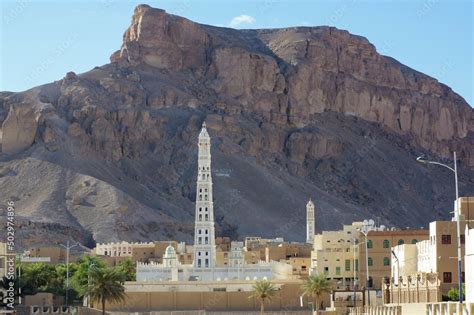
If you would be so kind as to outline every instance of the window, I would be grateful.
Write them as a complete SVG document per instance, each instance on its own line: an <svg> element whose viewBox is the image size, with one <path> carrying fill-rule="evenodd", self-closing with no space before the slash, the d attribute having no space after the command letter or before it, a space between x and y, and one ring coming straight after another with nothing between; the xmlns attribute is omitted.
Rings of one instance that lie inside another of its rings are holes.
<svg viewBox="0 0 474 315"><path fill-rule="evenodd" d="M461 234L460 237L461 244L465 244L465 235L463 234Z"/></svg>
<svg viewBox="0 0 474 315"><path fill-rule="evenodd" d="M199 214L199 221L202 221L202 214Z"/></svg>
<svg viewBox="0 0 474 315"><path fill-rule="evenodd" d="M358 271L359 269L359 262L357 258L355 261L355 270Z"/></svg>
<svg viewBox="0 0 474 315"><path fill-rule="evenodd" d="M367 248L373 248L373 244L372 240L368 240L367 243Z"/></svg>
<svg viewBox="0 0 474 315"><path fill-rule="evenodd" d="M451 244L451 235L442 235L442 244L448 245Z"/></svg>
<svg viewBox="0 0 474 315"><path fill-rule="evenodd" d="M389 266L390 264L390 259L388 257L384 257L383 262L384 266Z"/></svg>
<svg viewBox="0 0 474 315"><path fill-rule="evenodd" d="M373 259L370 257L368 257L368 266L373 266Z"/></svg>
<svg viewBox="0 0 474 315"><path fill-rule="evenodd" d="M336 275L340 275L341 273L341 268L340 267L336 267Z"/></svg>
<svg viewBox="0 0 474 315"><path fill-rule="evenodd" d="M351 261L348 259L346 259L345 262L345 271L349 271L351 270L350 265L351 267Z"/></svg>
<svg viewBox="0 0 474 315"><path fill-rule="evenodd" d="M403 239L399 239L401 240L398 240L398 245L403 245L404 244L404 240Z"/></svg>
<svg viewBox="0 0 474 315"><path fill-rule="evenodd" d="M384 240L383 243L383 248L389 248L390 246L389 240Z"/></svg>
<svg viewBox="0 0 474 315"><path fill-rule="evenodd" d="M414 244L416 244L418 242L417 239L412 239L411 243Z"/></svg>
<svg viewBox="0 0 474 315"><path fill-rule="evenodd" d="M207 257L205 260L205 267L209 267L209 260Z"/></svg>
<svg viewBox="0 0 474 315"><path fill-rule="evenodd" d="M324 273L326 276L329 272L329 267L324 267Z"/></svg>
<svg viewBox="0 0 474 315"><path fill-rule="evenodd" d="M443 282L446 283L451 283L452 281L452 273L450 272L443 272Z"/></svg>

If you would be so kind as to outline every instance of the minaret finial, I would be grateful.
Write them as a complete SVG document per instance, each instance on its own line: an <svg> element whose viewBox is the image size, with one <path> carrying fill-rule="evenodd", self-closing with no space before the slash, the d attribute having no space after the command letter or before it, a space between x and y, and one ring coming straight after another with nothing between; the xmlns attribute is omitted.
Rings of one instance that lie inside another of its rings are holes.
<svg viewBox="0 0 474 315"><path fill-rule="evenodd" d="M207 122L203 121L202 128L206 128L206 123Z"/></svg>

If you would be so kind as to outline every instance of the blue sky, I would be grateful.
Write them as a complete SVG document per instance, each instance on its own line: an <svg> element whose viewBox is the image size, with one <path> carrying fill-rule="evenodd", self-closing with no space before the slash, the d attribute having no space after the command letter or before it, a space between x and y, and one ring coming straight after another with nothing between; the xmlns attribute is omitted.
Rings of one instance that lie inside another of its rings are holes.
<svg viewBox="0 0 474 315"><path fill-rule="evenodd" d="M67 1L1 0L0 61L1 65L0 90L19 91L60 79L69 71L81 73L108 62L110 54L120 47L123 33L130 23L134 7L142 2L201 23L238 28L275 28L301 25L306 26L331 25L368 38L382 54L391 56L410 67L427 74L448 85L473 105L473 2L468 0L401 0L397 1L377 0L370 1L354 0L343 1L335 0L291 1L287 0L235 1L198 1L186 0L164 1L101 0L93 1Z"/></svg>

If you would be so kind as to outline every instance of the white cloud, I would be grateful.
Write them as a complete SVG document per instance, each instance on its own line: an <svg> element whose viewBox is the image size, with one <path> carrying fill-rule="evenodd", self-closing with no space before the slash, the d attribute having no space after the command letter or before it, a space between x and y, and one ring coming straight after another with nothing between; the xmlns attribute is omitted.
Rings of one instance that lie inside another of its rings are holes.
<svg viewBox="0 0 474 315"><path fill-rule="evenodd" d="M256 20L252 16L246 15L240 15L235 17L230 21L229 25L234 28L242 24L253 24Z"/></svg>

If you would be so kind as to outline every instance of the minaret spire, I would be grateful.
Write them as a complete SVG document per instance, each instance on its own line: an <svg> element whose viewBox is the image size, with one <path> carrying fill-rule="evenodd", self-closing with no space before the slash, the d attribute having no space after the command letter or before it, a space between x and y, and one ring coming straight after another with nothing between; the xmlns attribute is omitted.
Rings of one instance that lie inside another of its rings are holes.
<svg viewBox="0 0 474 315"><path fill-rule="evenodd" d="M215 237L212 188L211 161L211 149L210 137L207 131L205 122L203 122L201 131L198 140L198 169L196 199L195 228L194 247L194 268L213 268L215 265Z"/></svg>
<svg viewBox="0 0 474 315"><path fill-rule="evenodd" d="M306 238L306 242L312 244L314 239L315 231L315 209L313 201L312 202L311 197L306 206L306 218L307 216L306 225L306 231L307 235Z"/></svg>

